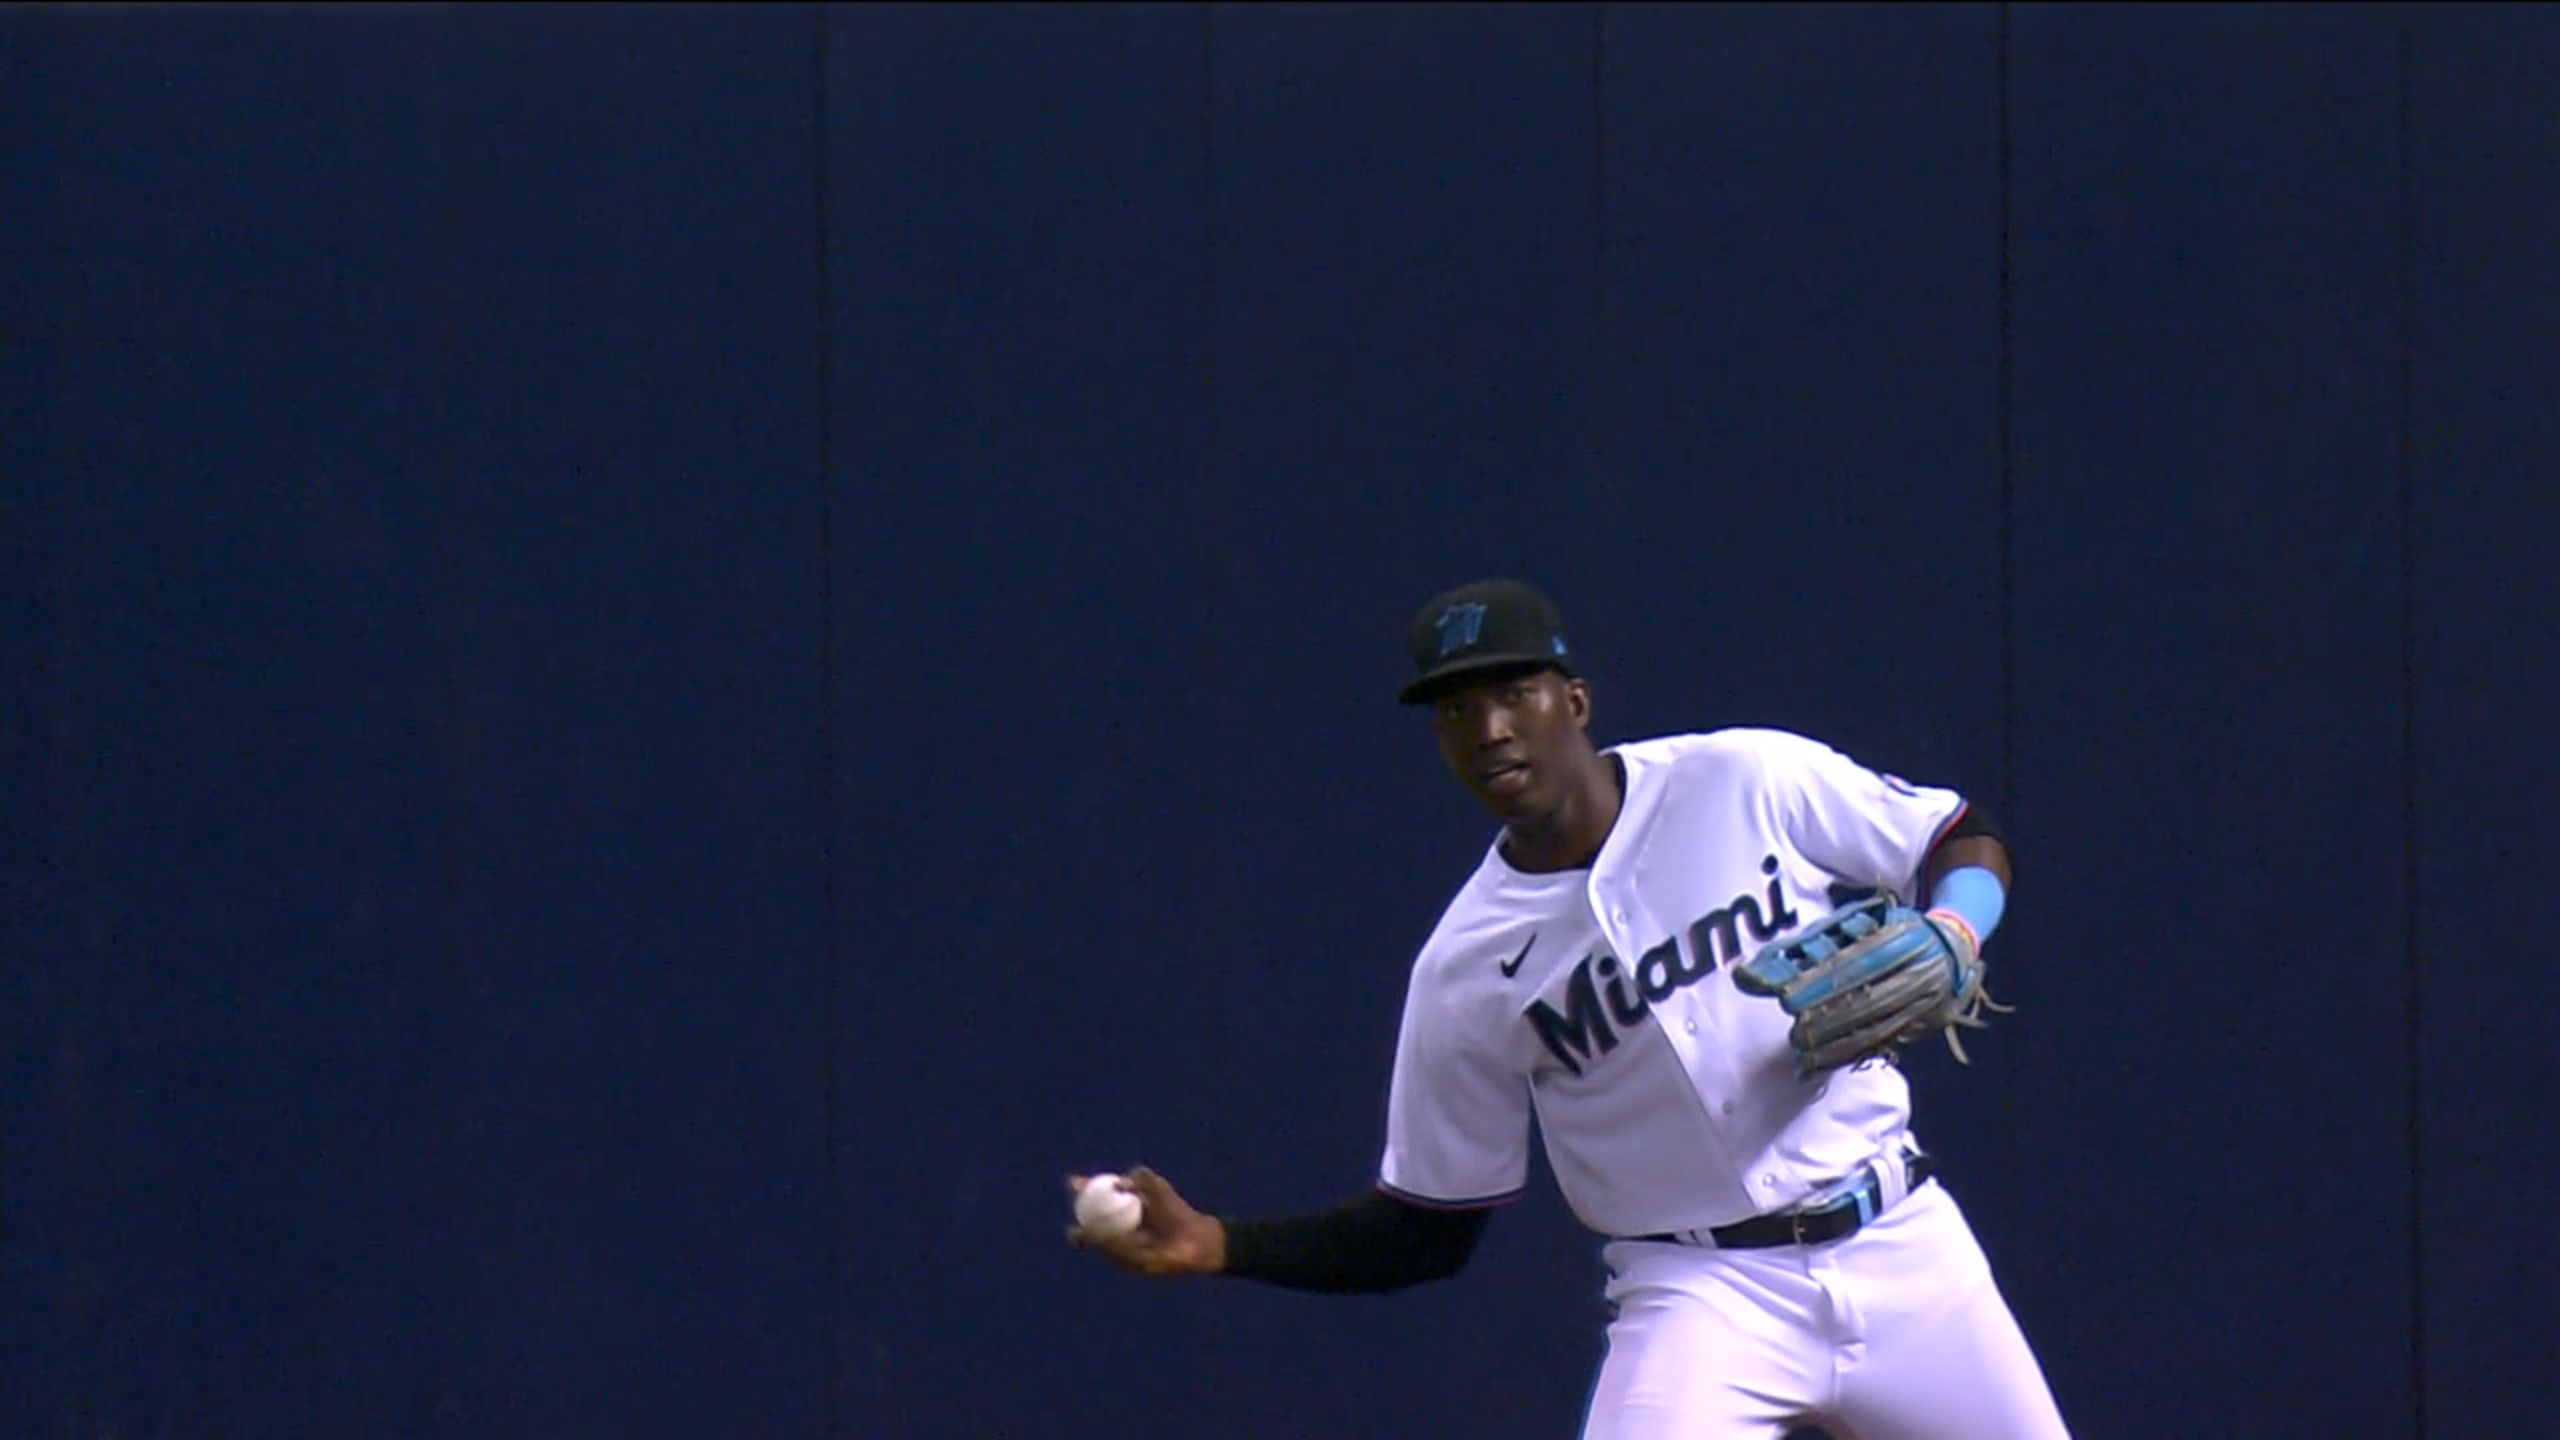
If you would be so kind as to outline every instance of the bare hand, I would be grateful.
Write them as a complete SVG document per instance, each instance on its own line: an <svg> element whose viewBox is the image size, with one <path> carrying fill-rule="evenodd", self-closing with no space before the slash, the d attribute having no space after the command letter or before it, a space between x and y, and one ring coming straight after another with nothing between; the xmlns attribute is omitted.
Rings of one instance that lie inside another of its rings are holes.
<svg viewBox="0 0 2560 1440"><path fill-rule="evenodd" d="M1077 1248L1097 1251L1124 1272L1152 1278L1217 1274L1224 1267L1225 1229L1218 1219L1195 1210L1161 1176L1141 1165L1124 1174L1125 1187L1140 1198L1143 1208L1139 1227L1122 1236L1101 1236L1072 1224L1066 1231L1068 1242ZM1070 1197L1080 1192L1087 1177L1069 1174L1065 1184Z"/></svg>

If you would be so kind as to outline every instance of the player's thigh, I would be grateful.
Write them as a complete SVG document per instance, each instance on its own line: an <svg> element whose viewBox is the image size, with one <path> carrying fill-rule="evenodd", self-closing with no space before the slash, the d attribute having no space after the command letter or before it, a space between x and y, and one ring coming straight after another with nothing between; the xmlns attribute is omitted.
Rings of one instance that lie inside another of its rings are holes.
<svg viewBox="0 0 2560 1440"><path fill-rule="evenodd" d="M1790 1285L1785 1274L1707 1273L1707 1265L1693 1257L1674 1257L1659 1266L1639 1266L1637 1274L1688 1265L1699 1267L1669 1283L1613 1284L1614 1317L1586 1409L1581 1440L1692 1440L1706 1436L1777 1440L1815 1405L1830 1372L1829 1352L1809 1336L1802 1315L1816 1295L1809 1284Z"/></svg>
<svg viewBox="0 0 2560 1440"><path fill-rule="evenodd" d="M1935 1272L1896 1277L1888 1295L1865 1297L1866 1343L1857 1361L1843 1368L1838 1409L1841 1430L1859 1440L2062 1440L2068 1434L2042 1370L1952 1197L1939 1192L1911 1201L1914 1233L1896 1243L1924 1242L1935 1250Z"/></svg>
<svg viewBox="0 0 2560 1440"><path fill-rule="evenodd" d="M2065 1440L2069 1433L2034 1355L1996 1289L1986 1286L1946 1316L1943 1323L1885 1352L1847 1376L1839 1411L1843 1433L1858 1440Z"/></svg>

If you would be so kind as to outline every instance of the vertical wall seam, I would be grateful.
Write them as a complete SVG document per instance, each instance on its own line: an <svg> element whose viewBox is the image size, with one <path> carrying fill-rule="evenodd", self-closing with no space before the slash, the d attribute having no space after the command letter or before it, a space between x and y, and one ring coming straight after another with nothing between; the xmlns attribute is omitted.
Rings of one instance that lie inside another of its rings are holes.
<svg viewBox="0 0 2560 1440"><path fill-rule="evenodd" d="M1232 423L1227 412L1221 350L1223 293L1219 213L1218 90L1216 4L1204 3L1197 7L1197 227L1201 269L1197 326L1199 411L1206 421L1196 441L1200 446L1197 484L1186 511L1196 542L1211 553L1223 552L1250 522L1238 520L1225 478ZM1233 993L1223 993L1220 1003L1206 1011L1208 1038L1217 1066L1208 1083L1223 1085L1236 1082L1233 1068L1241 1051L1232 1036L1249 1022L1239 1017L1239 1002ZM1230 604L1236 598L1229 592L1220 598ZM1232 570L1222 580L1234 584Z"/></svg>
<svg viewBox="0 0 2560 1440"><path fill-rule="evenodd" d="M2414 433L2415 224L2412 167L2414 91L2414 15L2403 5L2397 34L2396 195L2398 390L2398 486L2401 562L2400 608L2402 711L2402 879L2404 894L2404 1045L2406 1049L2406 1114L2410 1376L2413 1435L2424 1437L2428 1432L2423 1084L2423 961L2420 941L2419 782L2417 575Z"/></svg>
<svg viewBox="0 0 2560 1440"><path fill-rule="evenodd" d="M2016 826L2017 635L2015 585L2015 486L2013 320L2011 66L2011 5L2003 3L1996 9L1994 58L1996 183L1996 339L1994 417L1996 436L1996 601L1998 608L1998 673L1997 794L2004 823ZM1998 1095L2003 1139L2013 1141L2021 1133L2023 1083L2003 1087Z"/></svg>
<svg viewBox="0 0 2560 1440"><path fill-rule="evenodd" d="M1605 87L1608 5L1591 6L1592 23L1589 83L1591 111L1590 199L1593 246L1591 293L1590 369L1586 391L1589 472L1597 483L1608 484L1614 371L1609 287L1610 237L1608 222L1609 150Z"/></svg>
<svg viewBox="0 0 2560 1440"><path fill-rule="evenodd" d="M1229 431L1220 361L1220 319L1223 302L1217 199L1218 174L1215 4L1199 6L1199 234L1203 263L1203 305L1201 315L1200 348L1203 414L1207 416L1206 452L1202 459L1203 495L1214 497L1223 493L1217 483L1224 465Z"/></svg>
<svg viewBox="0 0 2560 1440"><path fill-rule="evenodd" d="M1203 3L1199 8L1199 80L1200 242L1202 248L1204 289L1200 343L1204 414L1208 416L1207 452L1203 458L1205 494L1220 494L1214 483L1223 465L1228 422L1222 408L1223 380L1219 363L1219 318L1223 301L1217 206L1217 93L1215 5Z"/></svg>
<svg viewBox="0 0 2560 1440"><path fill-rule="evenodd" d="M2011 5L1998 8L1995 53L1995 141L1997 156L1997 338L1994 421L1997 433L1997 592L1999 608L1999 797L2003 817L2015 813L2014 755L2016 719L2015 491L2012 218L2010 62L2011 56Z"/></svg>
<svg viewBox="0 0 2560 1440"><path fill-rule="evenodd" d="M843 1172L838 1151L843 1015L836 858L836 651L834 455L828 120L829 63L828 5L813 6L813 258L820 619L818 728L823 969L822 1113L826 1216L844 1214ZM841 1307L848 1280L841 1227L826 1223L826 1291L821 1303L824 1330L823 1413L826 1436L841 1437L839 1387L843 1341Z"/></svg>

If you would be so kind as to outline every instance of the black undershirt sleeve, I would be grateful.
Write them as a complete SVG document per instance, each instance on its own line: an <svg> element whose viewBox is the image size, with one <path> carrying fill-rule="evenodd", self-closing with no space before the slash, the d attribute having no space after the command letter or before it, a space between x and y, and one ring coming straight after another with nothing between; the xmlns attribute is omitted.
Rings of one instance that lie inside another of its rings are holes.
<svg viewBox="0 0 2560 1440"><path fill-rule="evenodd" d="M1226 1219L1225 1274L1291 1289L1328 1293L1384 1293L1454 1276L1466 1265L1492 1214L1488 1208L1438 1209L1412 1204L1378 1190L1329 1210L1287 1219Z"/></svg>

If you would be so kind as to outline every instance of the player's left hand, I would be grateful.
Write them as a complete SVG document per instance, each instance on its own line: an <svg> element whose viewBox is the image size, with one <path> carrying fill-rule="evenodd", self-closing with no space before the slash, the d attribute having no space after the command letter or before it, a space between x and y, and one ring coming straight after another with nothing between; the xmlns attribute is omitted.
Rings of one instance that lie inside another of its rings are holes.
<svg viewBox="0 0 2560 1440"><path fill-rule="evenodd" d="M1137 1166L1123 1176L1125 1188L1139 1197L1143 1206L1139 1226L1124 1235L1099 1235L1079 1225L1069 1225L1065 1236L1075 1248L1097 1251L1123 1272L1155 1278L1217 1274L1224 1266L1225 1232L1223 1222L1194 1208L1162 1177L1145 1166ZM1087 1177L1069 1174L1065 1184L1070 1197L1081 1192Z"/></svg>
<svg viewBox="0 0 2560 1440"><path fill-rule="evenodd" d="M1891 1061L1906 1042L1929 1032L1943 1032L1959 1061L1966 1059L1955 1030L1982 1027L1981 1011L2007 1009L1991 1002L1983 986L1984 968L1975 942L1960 920L1935 912L1924 914L1880 897L1846 907L1772 942L1733 972L1734 983L1747 994L1776 998L1794 1021L1790 1033L1801 1075L1808 1079L1875 1060Z"/></svg>

